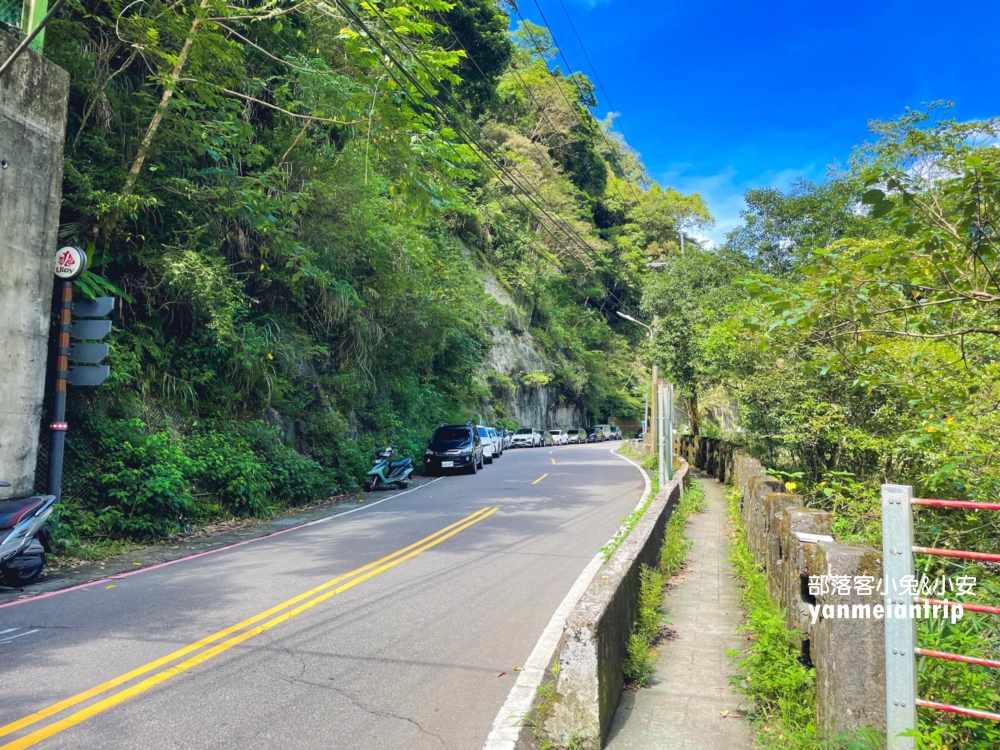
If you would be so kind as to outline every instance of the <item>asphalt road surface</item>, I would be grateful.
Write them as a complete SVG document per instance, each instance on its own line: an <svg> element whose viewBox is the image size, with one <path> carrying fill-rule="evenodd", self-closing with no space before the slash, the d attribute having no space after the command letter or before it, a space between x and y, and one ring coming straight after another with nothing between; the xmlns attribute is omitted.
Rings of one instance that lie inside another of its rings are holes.
<svg viewBox="0 0 1000 750"><path fill-rule="evenodd" d="M418 750L434 748L480 750L519 672L555 611L580 574L639 501L645 483L638 469L608 451L615 443L509 451L478 475L447 477L364 510L281 536L125 578L0 609L0 748L126 748Z"/></svg>

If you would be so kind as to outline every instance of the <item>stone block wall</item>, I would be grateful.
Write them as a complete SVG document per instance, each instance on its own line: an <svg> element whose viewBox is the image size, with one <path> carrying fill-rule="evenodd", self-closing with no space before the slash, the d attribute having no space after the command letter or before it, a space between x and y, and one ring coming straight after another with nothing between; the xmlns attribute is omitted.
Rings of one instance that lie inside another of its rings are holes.
<svg viewBox="0 0 1000 750"><path fill-rule="evenodd" d="M766 577L769 593L785 612L787 629L796 632L802 660L815 667L817 686L817 727L822 740L870 726L884 733L886 725L885 696L884 623L879 619L859 617L826 617L822 614L846 605L853 616L854 607L881 603L880 595L860 596L852 585L856 576L869 576L877 582L882 576L881 553L870 546L838 543L831 533L834 516L825 511L804 507L803 498L787 491L783 481L764 473L761 463L730 443L712 438L683 436L677 441L676 452L695 466L731 484L740 492L739 511L749 550ZM848 577L852 584L850 591L832 591L812 595L809 589L810 576Z"/></svg>

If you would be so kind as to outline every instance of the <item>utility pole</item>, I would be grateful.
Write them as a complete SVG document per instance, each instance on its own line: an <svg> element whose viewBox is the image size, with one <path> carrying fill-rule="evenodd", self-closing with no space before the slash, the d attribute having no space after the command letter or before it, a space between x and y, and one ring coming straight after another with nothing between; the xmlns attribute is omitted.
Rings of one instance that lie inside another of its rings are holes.
<svg viewBox="0 0 1000 750"><path fill-rule="evenodd" d="M30 36L35 29L41 26L48 12L48 0L23 0L21 27L26 36ZM30 47L34 52L42 53L44 41L44 29L41 29L31 43Z"/></svg>

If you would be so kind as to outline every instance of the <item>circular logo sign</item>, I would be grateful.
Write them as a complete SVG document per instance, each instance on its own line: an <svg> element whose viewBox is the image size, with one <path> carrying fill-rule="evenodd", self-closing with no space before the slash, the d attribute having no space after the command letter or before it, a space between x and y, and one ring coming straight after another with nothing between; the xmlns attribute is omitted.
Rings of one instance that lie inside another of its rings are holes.
<svg viewBox="0 0 1000 750"><path fill-rule="evenodd" d="M59 249L56 254L55 276L60 279L66 281L70 281L79 277L85 269L87 264L87 260L85 252L81 249L76 247L68 246Z"/></svg>

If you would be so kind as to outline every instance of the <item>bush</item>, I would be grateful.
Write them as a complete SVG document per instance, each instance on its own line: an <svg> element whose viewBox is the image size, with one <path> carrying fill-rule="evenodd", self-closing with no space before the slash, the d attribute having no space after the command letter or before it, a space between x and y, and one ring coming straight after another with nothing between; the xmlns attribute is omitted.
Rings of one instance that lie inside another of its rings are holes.
<svg viewBox="0 0 1000 750"><path fill-rule="evenodd" d="M84 507L93 508L91 517L94 531L116 536L147 538L176 534L193 511L195 503L189 479L194 470L194 463L185 453L183 443L166 431L149 433L146 424L137 419L108 421L103 424L105 431L99 439L100 453L88 464L85 480L90 493L77 508L64 516L67 522L76 516L85 515Z"/></svg>
<svg viewBox="0 0 1000 750"><path fill-rule="evenodd" d="M273 487L265 467L246 439L229 430L225 433L212 430L198 431L187 439L187 447L193 460L194 469L189 476L198 489L215 497L223 507L237 515L264 516L273 513L273 504L268 500Z"/></svg>

